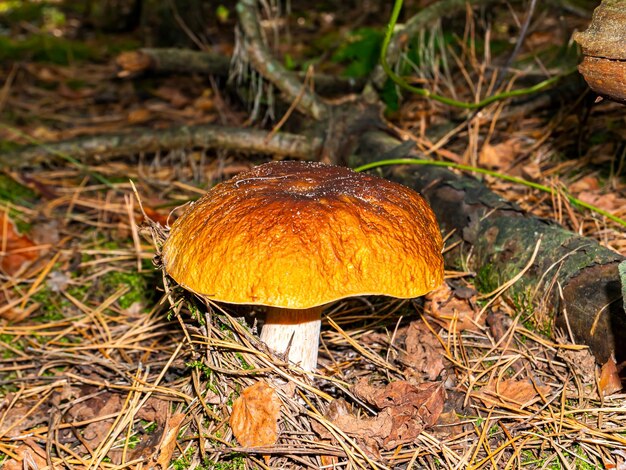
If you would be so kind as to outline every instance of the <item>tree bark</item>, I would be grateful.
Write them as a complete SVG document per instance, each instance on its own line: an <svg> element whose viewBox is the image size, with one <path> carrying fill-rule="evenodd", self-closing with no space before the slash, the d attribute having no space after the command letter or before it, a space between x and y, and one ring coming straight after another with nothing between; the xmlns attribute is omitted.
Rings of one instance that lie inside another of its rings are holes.
<svg viewBox="0 0 626 470"><path fill-rule="evenodd" d="M558 225L523 212L519 207L495 194L475 178L460 175L441 167L403 165L378 170L387 178L400 182L422 193L429 201L445 233L454 232L449 244L460 239L463 243L446 255L447 266L460 266L463 259L469 262L469 269L475 270L478 281L489 290L510 280L527 266L537 243L541 240L536 258L524 276L508 290L508 295L522 304L548 309L553 312L556 326L572 333L576 341L589 345L597 360L602 364L614 353L618 363L626 359L626 315L622 298L622 284L618 267L626 258L591 239L580 236ZM371 131L362 136L359 149L349 164L356 166L381 159L380 155L403 149L398 139L379 131ZM410 150L405 150L402 157L409 156Z"/></svg>

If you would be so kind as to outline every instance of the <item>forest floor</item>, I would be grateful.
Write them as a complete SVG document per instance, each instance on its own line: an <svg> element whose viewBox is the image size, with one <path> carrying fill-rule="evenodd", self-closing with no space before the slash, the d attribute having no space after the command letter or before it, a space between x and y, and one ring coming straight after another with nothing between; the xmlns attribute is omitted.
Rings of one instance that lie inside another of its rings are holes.
<svg viewBox="0 0 626 470"><path fill-rule="evenodd" d="M206 304L181 292L158 270L158 248L180 206L203 195L208 188L272 157L193 148L76 161L66 155L47 164L4 169L0 176L2 231L0 327L0 464L5 468L379 468L626 468L626 394L621 393L620 364L597 364L588 348L552 327L553 313L502 295L493 301L473 272L449 268L446 285L423 299L358 298L334 303L324 313L318 371L310 377L264 350L256 338L257 309ZM49 6L48 14L11 24L4 61L0 65L0 155L24 145L123 132L127 130L213 123L244 128L251 126L250 112L226 86L226 80L194 73L121 76L116 54L140 46L137 36L125 34L69 39L83 26L57 6ZM477 166L540 183L556 190L551 195L489 175L481 179L494 191L536 216L551 220L626 256L626 233L618 223L569 203L565 193L626 219L626 114L624 106L587 97L527 113L502 101L480 111L470 122L456 120L447 106L407 94L397 105L390 97L385 117L392 126L440 159ZM312 60L323 73L364 75L372 69L372 43L379 44L385 24L376 8L356 24L325 10L291 14L289 38L276 52L296 70ZM456 36L435 26L429 33L449 41L449 70L436 69L442 58L430 58L431 70L414 80L445 93L471 97L489 91L488 62L510 38L494 28L491 53L484 48L484 27L478 11L455 19L463 29ZM517 61L558 72L576 63L576 50L568 41L573 29L583 29L591 16L563 10L559 21L546 11L538 12ZM212 52L232 54L235 13L222 10L223 22L216 25ZM279 420L276 443L252 448L233 436L233 427L249 427L254 435L271 431ZM230 421L238 398L248 409L243 425ZM494 14L494 24L504 24L507 8Z"/></svg>

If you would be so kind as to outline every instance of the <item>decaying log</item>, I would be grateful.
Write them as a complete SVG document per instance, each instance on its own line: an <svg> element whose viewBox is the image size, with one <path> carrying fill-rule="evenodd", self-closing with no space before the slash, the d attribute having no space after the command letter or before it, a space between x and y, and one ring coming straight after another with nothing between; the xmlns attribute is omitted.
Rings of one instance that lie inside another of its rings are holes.
<svg viewBox="0 0 626 470"><path fill-rule="evenodd" d="M493 193L476 178L460 175L441 167L405 165L378 169L383 176L402 183L422 193L430 202L445 233L453 232L452 244L454 239L463 241L461 246L447 254L447 265L460 267L462 259L469 263L468 267L476 272L480 281L492 287L501 285L522 271L529 262L536 245L540 243L536 258L524 276L508 290L509 297L524 303L546 308L556 313L556 325L566 332L571 331L576 341L589 345L597 360L603 364L613 352L618 362L626 360L626 314L624 310L618 265L626 258L588 238L577 235L552 222L529 215L514 204ZM349 164L358 165L378 160L398 148L400 141L380 131L372 131L361 136L359 149ZM416 157L405 151L403 156Z"/></svg>

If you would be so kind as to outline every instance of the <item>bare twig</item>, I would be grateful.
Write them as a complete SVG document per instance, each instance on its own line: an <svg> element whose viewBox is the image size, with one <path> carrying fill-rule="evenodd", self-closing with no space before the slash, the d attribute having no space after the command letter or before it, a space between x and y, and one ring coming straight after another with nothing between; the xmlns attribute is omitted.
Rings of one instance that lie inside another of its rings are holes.
<svg viewBox="0 0 626 470"><path fill-rule="evenodd" d="M237 5L237 10L239 15L240 25L244 33L245 49L256 71L273 84L285 94L287 100L291 102L295 101L301 92L302 84L290 74L280 62L273 57L264 42L260 27L256 5L256 0L241 0ZM318 120L327 116L328 112L327 105L321 101L317 95L309 90L305 90L298 104L298 110Z"/></svg>
<svg viewBox="0 0 626 470"><path fill-rule="evenodd" d="M47 144L32 145L11 153L6 153L0 157L0 168L17 168L52 162L67 155L84 162L97 157L102 158L146 152L152 152L182 148L190 149L195 147L208 148L216 148L248 153L257 153L308 160L313 159L321 150L322 143L320 138L309 138L298 135L283 133L276 134L267 139L268 132L259 130L209 125L185 126L161 130L143 129L129 133L92 136Z"/></svg>

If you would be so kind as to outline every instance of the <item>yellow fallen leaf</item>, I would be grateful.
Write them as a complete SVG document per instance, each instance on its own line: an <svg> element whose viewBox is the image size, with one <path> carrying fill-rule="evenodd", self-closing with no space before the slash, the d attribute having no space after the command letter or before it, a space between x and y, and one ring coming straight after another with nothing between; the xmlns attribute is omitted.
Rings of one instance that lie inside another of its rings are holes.
<svg viewBox="0 0 626 470"><path fill-rule="evenodd" d="M260 381L245 389L233 404L233 408L230 419L230 425L234 435L239 443L245 447L258 447L272 445L276 442L278 435L278 420L281 403L276 391L264 381Z"/></svg>

